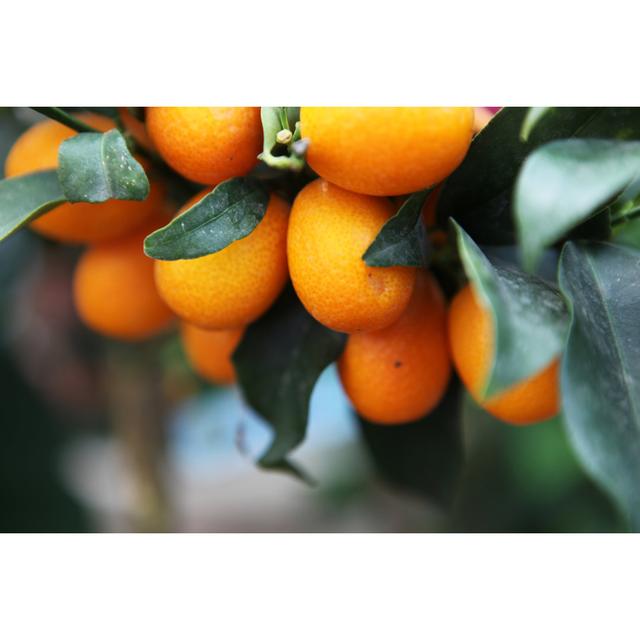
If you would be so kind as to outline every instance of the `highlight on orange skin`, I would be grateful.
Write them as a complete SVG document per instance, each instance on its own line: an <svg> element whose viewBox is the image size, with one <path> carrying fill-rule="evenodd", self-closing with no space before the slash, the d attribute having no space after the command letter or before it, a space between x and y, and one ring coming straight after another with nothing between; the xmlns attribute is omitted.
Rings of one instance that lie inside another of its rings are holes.
<svg viewBox="0 0 640 640"><path fill-rule="evenodd" d="M527 379L520 382L487 400L483 400L480 396L492 366L495 351L493 322L490 312L484 308L470 285L466 285L455 297L451 304L449 314L449 336L453 361L457 371L466 388L478 403L487 411L502 421L515 425L528 425L549 419L557 415L560 409L559 370L559 359L555 360L538 373Z"/></svg>
<svg viewBox="0 0 640 640"><path fill-rule="evenodd" d="M472 107L301 107L301 133L309 142L307 161L310 167L323 178L345 189L366 195L391 196L412 193L436 184L452 173L463 160L471 141L474 114Z"/></svg>

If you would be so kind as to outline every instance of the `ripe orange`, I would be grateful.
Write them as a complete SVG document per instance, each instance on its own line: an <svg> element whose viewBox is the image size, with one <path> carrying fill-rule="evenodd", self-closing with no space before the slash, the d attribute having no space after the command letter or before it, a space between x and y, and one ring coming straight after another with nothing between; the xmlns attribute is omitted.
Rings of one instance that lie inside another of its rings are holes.
<svg viewBox="0 0 640 640"><path fill-rule="evenodd" d="M383 225L395 212L395 206L387 199L352 193L321 179L307 185L297 196L292 209L288 238L288 262L293 285L301 301L312 316L329 328L347 333L379 329L394 323L406 308L412 293L416 269L407 267L367 267L362 256Z"/></svg>
<svg viewBox="0 0 640 640"><path fill-rule="evenodd" d="M262 128L259 108L249 107L151 107L147 109L146 123L149 134L159 153L172 168L187 179L204 184L213 185L232 177L245 175L252 169L262 148Z"/></svg>
<svg viewBox="0 0 640 640"><path fill-rule="evenodd" d="M339 371L343 386L358 413L371 421L384 424L393 424L416 420L425 415L438 404L446 390L451 371L446 332L446 308L443 296L436 281L429 273L421 271L417 276L414 292L408 307L397 322L382 330L349 336L345 349L339 361Z"/></svg>
<svg viewBox="0 0 640 640"><path fill-rule="evenodd" d="M346 189L369 195L397 195L418 191L442 181L458 166L464 157L471 141L474 113L471 107L421 107L417 108L397 107L302 107L301 112L301 135L310 141L307 156L308 163L321 177Z"/></svg>
<svg viewBox="0 0 640 640"><path fill-rule="evenodd" d="M559 360L555 360L540 372L500 393L487 400L481 400L479 396L491 368L494 356L494 335L493 322L489 312L477 298L471 286L467 285L455 297L451 305L449 315L449 334L453 360L460 377L471 394L484 409L502 421L516 425L525 425L542 421L555 416L559 410Z"/></svg>
<svg viewBox="0 0 640 640"><path fill-rule="evenodd" d="M169 261L156 261L155 276L159 293L176 314L186 321L207 329L227 329L240 327L251 323L269 308L285 285L287 278L286 245L289 205L278 196L272 195L264 217L253 232L216 253L193 259ZM189 208L211 190L207 189L197 195L183 207L179 213Z"/></svg>
<svg viewBox="0 0 640 640"><path fill-rule="evenodd" d="M84 203L66 203L33 221L30 226L40 234L58 241L77 244L102 242L124 236L134 231L149 220L163 208L164 188L160 183L152 181L150 194L145 201L121 201L113 200L98 204ZM7 178L32 172L56 168L58 163L58 150L61 143L77 133L71 129L51 119L36 124L22 134L14 144L6 160L5 171ZM80 119L101 131L106 131L114 127L112 120L97 114L81 115Z"/></svg>
<svg viewBox="0 0 640 640"><path fill-rule="evenodd" d="M79 316L90 328L103 335L124 340L137 340L147 338L160 333L172 323L173 315L157 293L154 282L153 261L143 253L143 240L152 229L146 228L129 236L96 245L87 249L78 262L74 276L74 300Z"/></svg>
<svg viewBox="0 0 640 640"><path fill-rule="evenodd" d="M182 323L181 330L182 343L187 356L194 370L204 378L216 384L231 384L235 382L236 378L235 370L231 358L232 354L239 343L244 332L244 328L224 330L206 330L187 323Z"/></svg>

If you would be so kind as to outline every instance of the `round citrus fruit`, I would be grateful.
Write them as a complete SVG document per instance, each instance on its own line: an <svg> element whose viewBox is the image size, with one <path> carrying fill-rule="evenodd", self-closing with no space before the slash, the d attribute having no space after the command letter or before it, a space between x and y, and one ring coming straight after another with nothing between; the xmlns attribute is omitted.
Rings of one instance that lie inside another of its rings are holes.
<svg viewBox="0 0 640 640"><path fill-rule="evenodd" d="M159 293L176 314L186 321L207 329L225 329L241 327L251 323L269 308L285 285L287 278L286 239L289 214L289 205L278 196L272 195L263 219L249 235L232 243L219 252L193 259L166 261L156 261L155 276ZM179 213L189 208L211 190L205 190L188 202Z"/></svg>
<svg viewBox="0 0 640 640"><path fill-rule="evenodd" d="M421 271L417 276L414 291L408 307L394 324L382 330L350 335L339 363L339 372L343 386L357 412L368 420L383 424L403 423L419 419L433 409L440 401L447 387L451 371L446 332L446 308L444 299L437 283L431 275Z"/></svg>
<svg viewBox="0 0 640 640"><path fill-rule="evenodd" d="M155 335L166 329L172 323L173 315L156 291L154 280L153 261L143 253L143 243L145 236L154 229L146 228L129 236L95 245L87 249L78 262L74 276L74 300L79 316L90 328L103 335L124 340L141 340Z"/></svg>
<svg viewBox="0 0 640 640"><path fill-rule="evenodd" d="M555 416L559 410L559 361L555 360L535 375L486 400L479 397L491 368L494 356L494 328L490 312L481 303L469 284L454 297L449 314L449 336L454 364L464 384L471 394L484 409L502 421L516 425L525 425L542 421Z"/></svg>
<svg viewBox="0 0 640 640"><path fill-rule="evenodd" d="M146 117L147 130L156 148L166 162L176 171L189 180L212 186L232 177L245 175L252 169L262 148L262 127L259 108L247 107L149 107Z"/></svg>
<svg viewBox="0 0 640 640"><path fill-rule="evenodd" d="M443 108L429 107L410 108L404 107L302 107L301 112L301 135L310 141L307 156L308 164L322 177L337 185L355 192L372 195L396 195L414 192L438 183L448 176L462 161L471 141L474 113L472 108L462 107Z"/></svg>
<svg viewBox="0 0 640 640"><path fill-rule="evenodd" d="M415 277L415 269L407 267L368 267L362 257L384 224L395 212L395 207L386 199L352 193L320 179L307 185L297 196L292 209L288 238L288 259L291 278L299 298L311 315L329 328L347 333L374 330L390 325L400 316L410 299Z"/></svg>
<svg viewBox="0 0 640 640"><path fill-rule="evenodd" d="M129 234L153 218L163 207L164 189L161 183L152 180L150 194L145 201L133 201L111 200L103 203L93 204L84 202L63 204L32 222L31 228L48 238L69 243L97 243L117 238ZM5 171L7 178L28 173L56 168L58 163L58 150L61 143L77 133L71 129L53 120L45 120L33 126L20 136L14 144L6 160ZM86 114L78 118L102 132L114 127L112 120L97 114Z"/></svg>
<svg viewBox="0 0 640 640"><path fill-rule="evenodd" d="M188 359L195 371L205 379L216 384L232 384L236 378L235 370L231 358L232 354L239 343L244 332L244 328L224 330L207 330L188 323L182 323L181 332L182 343Z"/></svg>

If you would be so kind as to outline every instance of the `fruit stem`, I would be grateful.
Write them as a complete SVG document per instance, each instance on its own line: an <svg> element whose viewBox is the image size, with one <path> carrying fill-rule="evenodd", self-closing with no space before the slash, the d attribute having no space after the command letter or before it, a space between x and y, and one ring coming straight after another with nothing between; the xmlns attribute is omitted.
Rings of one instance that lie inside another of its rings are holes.
<svg viewBox="0 0 640 640"><path fill-rule="evenodd" d="M80 133L100 133L97 129L77 119L63 110L57 107L44 107L42 108L30 107L35 111L68 127Z"/></svg>

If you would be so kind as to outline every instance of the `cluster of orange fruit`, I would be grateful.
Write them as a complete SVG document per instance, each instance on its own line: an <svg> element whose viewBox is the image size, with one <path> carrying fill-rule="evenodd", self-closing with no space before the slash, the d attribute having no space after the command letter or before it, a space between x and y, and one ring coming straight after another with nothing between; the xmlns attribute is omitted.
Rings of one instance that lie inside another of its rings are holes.
<svg viewBox="0 0 640 640"><path fill-rule="evenodd" d="M473 108L301 108L301 135L309 141L307 163L320 176L299 191L292 205L272 193L263 219L251 234L216 253L189 260L155 261L143 255L143 237L167 222L163 184L152 179L150 197L142 202L109 201L101 204L65 204L32 222L33 229L58 241L89 244L78 263L73 283L77 311L88 326L107 336L130 340L147 338L165 330L178 316L185 351L195 370L214 383L232 383L235 377L231 356L245 329L274 303L289 277L302 304L317 321L349 336L338 365L344 389L358 412L373 422L392 424L420 419L438 404L448 385L453 361L464 384L487 410L507 422L525 424L552 417L558 410L557 364L487 401L479 396L492 364L494 332L491 317L469 286L457 294L449 308L436 280L427 270L410 267L369 267L361 257L397 208L397 197L440 183L463 161L474 131ZM209 186L177 212L185 211L223 180L251 172L262 146L262 128L259 108L153 107L146 111L146 133L153 147L171 168L188 180ZM47 121L35 125L17 140L5 163L7 177L56 167L59 144L75 133L57 122ZM101 131L114 127L110 119L88 114L82 119ZM435 196L430 197L423 212L426 223L433 225Z"/></svg>

